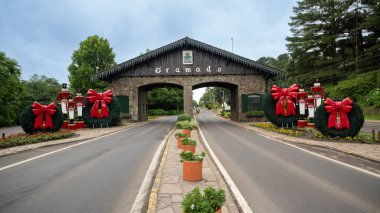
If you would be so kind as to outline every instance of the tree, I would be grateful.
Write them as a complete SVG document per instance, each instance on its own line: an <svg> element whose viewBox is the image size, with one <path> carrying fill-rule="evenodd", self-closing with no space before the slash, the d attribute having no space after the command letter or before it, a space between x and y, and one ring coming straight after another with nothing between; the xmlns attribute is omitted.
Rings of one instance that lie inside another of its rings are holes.
<svg viewBox="0 0 380 213"><path fill-rule="evenodd" d="M60 83L54 78L50 78L44 75L40 76L36 74L35 74L29 79L31 80L24 82L26 83L26 87L29 93L29 96L28 96L26 101L28 102L27 105L31 105L34 101L43 102L48 102L48 103L57 101L57 94L61 89L62 87Z"/></svg>
<svg viewBox="0 0 380 213"><path fill-rule="evenodd" d="M90 78L93 75L97 73L105 70L116 65L115 59L115 55L112 49L109 44L108 40L97 35L94 35L89 37L85 40L81 42L78 50L75 50L72 56L72 62L68 68L70 74L69 79L70 79L71 89L75 90L82 89L84 92L91 88L97 90L103 90L107 86L106 82L98 80L99 81L91 81Z"/></svg>
<svg viewBox="0 0 380 213"><path fill-rule="evenodd" d="M345 29L346 13L353 4L353 0L343 0L337 1L333 0L325 1L303 0L304 1L299 1L297 6L293 8L294 16L290 17L292 21L288 24L291 26L291 32L293 35L286 38L289 43L287 45L293 59L296 63L296 70L301 71L312 68L324 66L335 63L337 60L337 51L342 47L338 47L338 41L345 39L344 32L350 29Z"/></svg>
<svg viewBox="0 0 380 213"><path fill-rule="evenodd" d="M22 81L20 80L21 72L20 67L16 61L12 59L7 57L5 53L0 52L0 109L0 127L16 125L18 116L21 110L20 107L22 96L25 92L25 88Z"/></svg>
<svg viewBox="0 0 380 213"><path fill-rule="evenodd" d="M218 87L208 87L205 92L200 99L199 105L203 107L210 108L208 109L215 108L222 105L223 102L225 102L229 105L231 105L231 99L230 90L226 88Z"/></svg>
<svg viewBox="0 0 380 213"><path fill-rule="evenodd" d="M162 109L167 111L168 110L182 110L183 108L183 90L179 88L171 87L167 87L163 88L155 88L148 91L148 109Z"/></svg>

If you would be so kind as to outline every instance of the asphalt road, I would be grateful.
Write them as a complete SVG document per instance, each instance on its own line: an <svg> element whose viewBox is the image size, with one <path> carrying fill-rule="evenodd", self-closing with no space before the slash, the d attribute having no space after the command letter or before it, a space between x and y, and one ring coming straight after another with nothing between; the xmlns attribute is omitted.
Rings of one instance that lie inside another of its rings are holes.
<svg viewBox="0 0 380 213"><path fill-rule="evenodd" d="M228 124L207 113L201 113L197 118L206 139L254 212L356 212L380 212L380 179L376 177L337 163L322 158L256 134Z"/></svg>
<svg viewBox="0 0 380 213"><path fill-rule="evenodd" d="M22 164L0 171L0 213L34 212L38 213L49 212L59 213L76 212L129 212L132 206L146 172L159 145L164 138L174 126L175 117L159 119L148 124L127 130L71 148ZM44 149L0 157L1 166L14 163L31 157L34 153L43 154ZM45 152L51 151L52 147L48 147ZM63 147L58 145L56 149Z"/></svg>

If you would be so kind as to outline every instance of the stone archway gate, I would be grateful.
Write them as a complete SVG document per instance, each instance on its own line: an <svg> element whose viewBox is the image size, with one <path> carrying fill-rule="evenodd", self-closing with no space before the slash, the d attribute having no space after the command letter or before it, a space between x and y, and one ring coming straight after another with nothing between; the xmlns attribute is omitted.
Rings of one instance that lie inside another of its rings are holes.
<svg viewBox="0 0 380 213"><path fill-rule="evenodd" d="M116 66L92 76L92 80L100 79L109 82L108 89L112 89L114 94L128 100L128 114L130 114L132 120L137 120L142 121L147 119L147 91L152 86L170 84L183 87L184 107L185 113L192 115L192 89L204 86L220 85L230 89L232 102L231 113L231 119L238 121L245 120L244 99L249 94L264 94L267 90L267 83L269 79L280 74L280 70L270 67L232 53L186 37L182 39L122 63Z"/></svg>

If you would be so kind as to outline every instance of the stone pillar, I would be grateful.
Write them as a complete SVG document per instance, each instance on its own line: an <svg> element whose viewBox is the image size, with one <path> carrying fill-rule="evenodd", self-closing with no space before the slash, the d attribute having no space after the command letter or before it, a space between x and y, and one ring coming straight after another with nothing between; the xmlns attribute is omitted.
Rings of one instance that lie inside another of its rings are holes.
<svg viewBox="0 0 380 213"><path fill-rule="evenodd" d="M192 117L193 117L193 113L192 96L192 85L185 83L183 89L183 100L184 112Z"/></svg>
<svg viewBox="0 0 380 213"><path fill-rule="evenodd" d="M147 88L145 87L139 87L138 92L138 121L144 121L148 120L147 105L148 98L147 95Z"/></svg>
<svg viewBox="0 0 380 213"><path fill-rule="evenodd" d="M138 90L137 86L135 86L131 89L130 96L130 105L129 107L131 116L131 120L134 121L138 121L139 117L138 116Z"/></svg>

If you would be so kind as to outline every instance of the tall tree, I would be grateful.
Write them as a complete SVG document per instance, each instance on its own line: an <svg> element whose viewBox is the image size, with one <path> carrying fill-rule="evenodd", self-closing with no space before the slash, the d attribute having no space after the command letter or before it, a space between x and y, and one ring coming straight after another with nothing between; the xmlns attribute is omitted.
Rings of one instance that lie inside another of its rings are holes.
<svg viewBox="0 0 380 213"><path fill-rule="evenodd" d="M75 50L72 56L72 62L68 68L70 74L69 78L70 80L71 88L75 90L81 89L85 91L91 88L96 89L103 90L107 86L106 82L102 81L90 81L90 78L92 75L105 70L111 67L116 65L115 58L115 54L109 44L108 40L97 35L94 35L89 37L85 40L81 42L78 50Z"/></svg>
<svg viewBox="0 0 380 213"><path fill-rule="evenodd" d="M295 63L297 71L302 71L307 69L325 66L336 63L338 61L337 54L338 49L343 47L338 47L338 41L346 38L344 32L350 29L345 29L346 14L353 4L354 0L329 0L325 1L303 0L304 1L299 1L297 6L293 8L294 16L290 17L292 21L288 24L291 26L291 32L293 35L286 38L288 42L287 46Z"/></svg>
<svg viewBox="0 0 380 213"><path fill-rule="evenodd" d="M21 72L20 67L16 61L12 59L7 57L5 53L0 52L0 109L0 127L16 125L18 116L20 112L21 98L22 100L23 93L25 93L25 88L22 81L20 80Z"/></svg>

